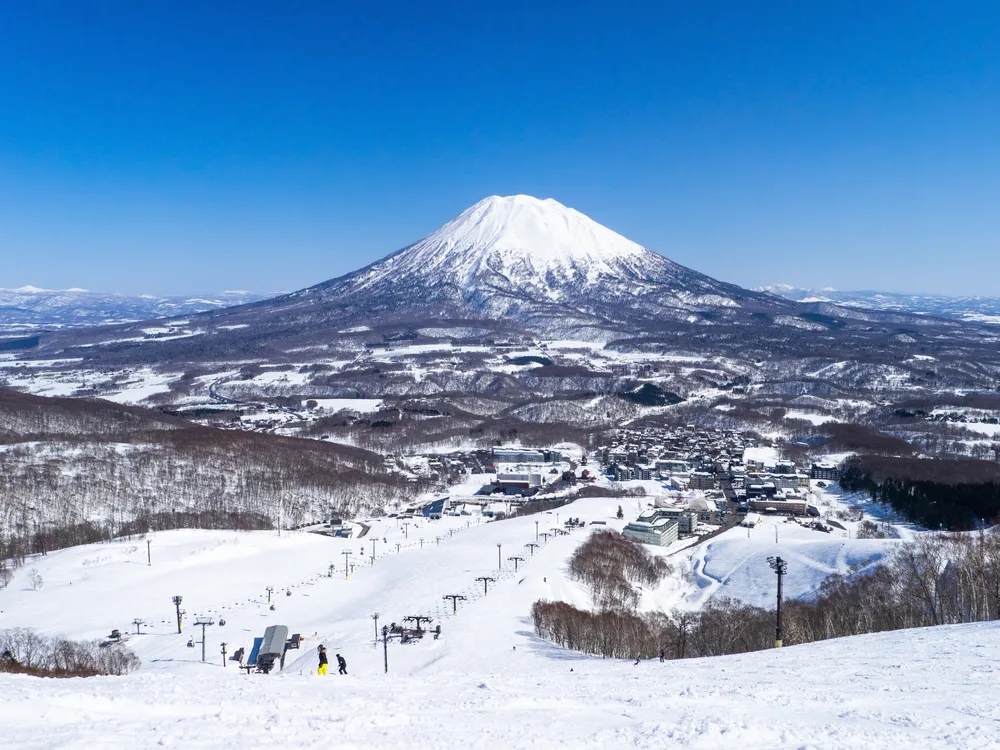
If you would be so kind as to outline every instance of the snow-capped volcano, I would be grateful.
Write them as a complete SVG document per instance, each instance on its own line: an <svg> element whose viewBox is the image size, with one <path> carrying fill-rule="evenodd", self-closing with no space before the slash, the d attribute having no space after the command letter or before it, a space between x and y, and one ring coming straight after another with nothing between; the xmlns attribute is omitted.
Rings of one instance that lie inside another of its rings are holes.
<svg viewBox="0 0 1000 750"><path fill-rule="evenodd" d="M643 265L662 260L637 244L552 199L541 200L524 195L506 197L492 196L479 202L423 239L372 268L373 277L390 273L398 276L444 276L463 285L488 277L501 277L513 282L536 284L555 296L561 291L559 282L592 283L602 276L641 272Z"/></svg>
<svg viewBox="0 0 1000 750"><path fill-rule="evenodd" d="M361 270L294 295L296 299L319 298L350 303L361 297L397 311L425 304L444 305L439 314L519 319L525 323L567 314L607 322L624 322L637 316L684 320L709 310L781 305L777 299L709 278L649 250L555 200L516 195L504 197L492 196L480 201L421 240Z"/></svg>

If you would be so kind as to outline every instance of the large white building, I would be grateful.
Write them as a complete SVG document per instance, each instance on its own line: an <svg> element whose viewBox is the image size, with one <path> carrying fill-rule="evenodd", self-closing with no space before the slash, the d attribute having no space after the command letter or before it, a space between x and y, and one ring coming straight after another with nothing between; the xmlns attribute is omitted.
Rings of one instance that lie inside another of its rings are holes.
<svg viewBox="0 0 1000 750"><path fill-rule="evenodd" d="M658 546L667 546L678 539L679 527L677 520L671 519L652 510L640 516L637 520L627 525L622 531L623 535L640 543Z"/></svg>

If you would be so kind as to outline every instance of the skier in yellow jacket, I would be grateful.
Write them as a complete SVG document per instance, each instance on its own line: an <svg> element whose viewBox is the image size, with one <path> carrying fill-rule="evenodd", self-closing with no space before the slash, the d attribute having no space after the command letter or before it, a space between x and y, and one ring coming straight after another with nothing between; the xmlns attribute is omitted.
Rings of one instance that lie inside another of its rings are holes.
<svg viewBox="0 0 1000 750"><path fill-rule="evenodd" d="M319 663L318 669L317 671L319 675L327 675L328 661L325 646L321 645L318 647Z"/></svg>

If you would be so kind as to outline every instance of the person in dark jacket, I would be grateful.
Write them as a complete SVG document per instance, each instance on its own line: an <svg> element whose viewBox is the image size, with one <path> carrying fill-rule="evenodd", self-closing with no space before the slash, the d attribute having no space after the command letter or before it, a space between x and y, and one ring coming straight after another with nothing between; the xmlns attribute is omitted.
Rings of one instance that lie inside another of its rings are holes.
<svg viewBox="0 0 1000 750"><path fill-rule="evenodd" d="M343 675L347 674L346 662L344 658L338 653L336 656L339 668L339 674Z"/></svg>
<svg viewBox="0 0 1000 750"><path fill-rule="evenodd" d="M328 667L328 660L325 646L321 645L318 648L319 663L317 671L319 675L326 675Z"/></svg>

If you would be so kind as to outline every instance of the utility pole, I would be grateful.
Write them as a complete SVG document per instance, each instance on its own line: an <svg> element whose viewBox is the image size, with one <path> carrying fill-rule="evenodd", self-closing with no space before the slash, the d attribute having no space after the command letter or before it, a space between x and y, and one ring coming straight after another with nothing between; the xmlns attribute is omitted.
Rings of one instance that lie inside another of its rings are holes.
<svg viewBox="0 0 1000 750"><path fill-rule="evenodd" d="M140 634L140 627L145 621L139 618L137 618L132 621L132 623L136 628L136 635Z"/></svg>
<svg viewBox="0 0 1000 750"><path fill-rule="evenodd" d="M538 525L539 527L539 522L537 519L535 522L536 529L535 540L537 542L539 535L539 530Z"/></svg>
<svg viewBox="0 0 1000 750"><path fill-rule="evenodd" d="M345 559L345 580L349 578L349 568L348 570L349 563L349 559L353 552L349 550L345 550L342 554L344 555Z"/></svg>
<svg viewBox="0 0 1000 750"><path fill-rule="evenodd" d="M488 586L489 582L495 582L496 579L491 577L487 577L477 577L475 580L483 582L484 586L484 595L488 595Z"/></svg>
<svg viewBox="0 0 1000 750"><path fill-rule="evenodd" d="M221 642L221 652L223 659L223 666L226 667L227 665L227 646L226 642Z"/></svg>
<svg viewBox="0 0 1000 750"><path fill-rule="evenodd" d="M547 542L550 535L549 533L543 532L542 531L541 535L543 538L543 542Z"/></svg>
<svg viewBox="0 0 1000 750"><path fill-rule="evenodd" d="M451 599L453 603L453 615L457 615L457 600L466 601L468 597L462 595L449 594L451 595L444 595L442 598L445 600Z"/></svg>
<svg viewBox="0 0 1000 750"><path fill-rule="evenodd" d="M177 630L179 635L182 631L182 626L181 611L180 606L182 602L182 596L177 595L172 597L172 601L176 608Z"/></svg>
<svg viewBox="0 0 1000 750"><path fill-rule="evenodd" d="M371 616L374 621L375 635L375 643L377 646L379 632L378 625L379 613L375 611Z"/></svg>
<svg viewBox="0 0 1000 750"><path fill-rule="evenodd" d="M151 567L151 540L147 538L147 565Z"/></svg>
<svg viewBox="0 0 1000 750"><path fill-rule="evenodd" d="M775 572L777 576L777 598L776 621L776 629L775 648L781 648L783 643L781 613L782 601L782 587L783 577L787 571L787 562L780 557L768 557L767 560L770 566Z"/></svg>
<svg viewBox="0 0 1000 750"><path fill-rule="evenodd" d="M498 570L502 570L502 558L501 556L502 544L498 543L497 545L498 551Z"/></svg>
<svg viewBox="0 0 1000 750"><path fill-rule="evenodd" d="M206 658L205 647L206 649L206 627L215 624L214 620L208 617L198 617L195 622L196 626L200 625L203 629L201 642L202 648L202 662L205 662Z"/></svg>
<svg viewBox="0 0 1000 750"><path fill-rule="evenodd" d="M383 626L382 633L383 638L384 656L384 673L388 674L387 644L389 639L388 626Z"/></svg>
<svg viewBox="0 0 1000 750"><path fill-rule="evenodd" d="M267 604L271 604L272 597L273 587L269 586L267 588L266 586L267 598Z"/></svg>
<svg viewBox="0 0 1000 750"><path fill-rule="evenodd" d="M383 626L381 631L384 653L384 668L385 674L388 674L388 644L389 640L395 637L400 637L391 633L389 626Z"/></svg>
<svg viewBox="0 0 1000 750"><path fill-rule="evenodd" d="M540 546L539 545L535 543L529 543L525 545L525 546L529 548L530 552L530 556L534 557L533 556L534 550L535 549Z"/></svg>
<svg viewBox="0 0 1000 750"><path fill-rule="evenodd" d="M438 546L440 545L441 538L442 537L439 536L435 537L437 547Z"/></svg>
<svg viewBox="0 0 1000 750"><path fill-rule="evenodd" d="M512 556L507 559L514 562L515 570L515 575L518 571L518 563L523 562L523 558L516 556Z"/></svg>
<svg viewBox="0 0 1000 750"><path fill-rule="evenodd" d="M424 541L424 537L420 537L419 542L421 550L423 545Z"/></svg>
<svg viewBox="0 0 1000 750"><path fill-rule="evenodd" d="M376 545L377 539L373 538L372 541L372 549L371 562L373 566L376 559Z"/></svg>
<svg viewBox="0 0 1000 750"><path fill-rule="evenodd" d="M396 543L397 549L397 554L399 554L401 545L400 543Z"/></svg>
<svg viewBox="0 0 1000 750"><path fill-rule="evenodd" d="M404 530L405 539L409 540L408 539L408 528L410 524L407 522L403 522L402 526Z"/></svg>

